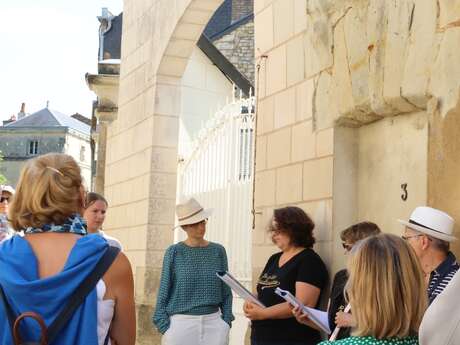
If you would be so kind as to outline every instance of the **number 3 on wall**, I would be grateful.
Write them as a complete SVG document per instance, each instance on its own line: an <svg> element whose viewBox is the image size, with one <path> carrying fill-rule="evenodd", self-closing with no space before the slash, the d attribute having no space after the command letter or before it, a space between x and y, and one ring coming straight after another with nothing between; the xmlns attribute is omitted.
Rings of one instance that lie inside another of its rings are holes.
<svg viewBox="0 0 460 345"><path fill-rule="evenodd" d="M407 188L408 184L406 183L402 184L401 183L401 188L403 192L401 195L401 199L404 201L406 201L408 197L408 193Z"/></svg>

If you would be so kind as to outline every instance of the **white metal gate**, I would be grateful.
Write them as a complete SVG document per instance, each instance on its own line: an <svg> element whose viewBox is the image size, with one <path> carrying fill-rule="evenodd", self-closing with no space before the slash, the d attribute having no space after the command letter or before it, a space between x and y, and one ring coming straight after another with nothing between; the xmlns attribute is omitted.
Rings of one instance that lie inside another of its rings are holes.
<svg viewBox="0 0 460 345"><path fill-rule="evenodd" d="M193 196L207 208L213 208L214 212L207 225L207 239L225 245L229 261L229 270L236 278L249 288L251 284L251 273L252 183L254 120L255 99L252 95L250 98L235 100L216 113L199 135L191 155L186 161L182 162L179 168L179 195L184 196ZM185 239L183 231L176 231L175 241Z"/></svg>

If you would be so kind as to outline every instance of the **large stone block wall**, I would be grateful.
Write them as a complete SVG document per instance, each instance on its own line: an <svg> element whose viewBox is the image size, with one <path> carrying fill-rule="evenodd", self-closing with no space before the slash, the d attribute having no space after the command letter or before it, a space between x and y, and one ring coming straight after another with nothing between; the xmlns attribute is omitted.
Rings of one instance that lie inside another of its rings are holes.
<svg viewBox="0 0 460 345"><path fill-rule="evenodd" d="M335 1L331 0L255 0L255 55L260 67L258 90L257 164L255 189L256 197L257 225L254 234L254 276L258 275L268 256L274 249L263 230L274 208L290 204L299 205L309 211L320 226L317 230L318 250L333 271L344 264L338 233L345 227L364 218L373 218L390 232L401 231L393 221L398 217L407 218L412 208L422 203L445 209L456 215L459 187L452 177L460 173L460 168L453 156L459 140L453 134L460 124L454 119L459 109L460 72L457 61L460 53L455 47L459 40L460 2L431 0L422 2L409 0L393 2L370 0ZM409 199L405 202L400 200L401 184L408 182ZM397 209L394 199L403 206ZM450 169L448 174L442 173L445 168Z"/></svg>
<svg viewBox="0 0 460 345"><path fill-rule="evenodd" d="M395 220L407 218L414 208L420 205L426 204L427 198L428 136L428 118L426 112L421 112L393 118L387 118L359 128L357 132L359 142L357 146L358 152L358 205L358 220L366 219L377 223L386 232L401 234L402 226ZM335 143L340 146L340 141ZM340 170L335 173L341 174Z"/></svg>
<svg viewBox="0 0 460 345"><path fill-rule="evenodd" d="M242 25L233 31L212 42L226 58L254 85L254 75L255 71L254 56L254 21L250 21Z"/></svg>
<svg viewBox="0 0 460 345"><path fill-rule="evenodd" d="M318 129L315 119L313 102L316 85L315 80L305 74L305 51L304 38L306 31L306 2L288 0L270 1L255 0L255 49L256 59L260 64L260 74L255 76L260 82L256 90L258 97L257 151L255 185L256 227L253 236L253 283L257 282L258 277L270 254L276 251L265 231L274 208L289 205L297 205L310 214L316 223L315 236L317 240L316 249L329 264L331 256L333 188L333 146L334 130L332 124ZM260 55L267 55L268 59L263 59Z"/></svg>

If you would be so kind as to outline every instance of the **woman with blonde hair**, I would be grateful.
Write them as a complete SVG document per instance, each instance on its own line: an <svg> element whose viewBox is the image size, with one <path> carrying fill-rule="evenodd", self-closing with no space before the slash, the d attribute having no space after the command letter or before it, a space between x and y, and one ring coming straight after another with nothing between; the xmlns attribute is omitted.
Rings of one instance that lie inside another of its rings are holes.
<svg viewBox="0 0 460 345"><path fill-rule="evenodd" d="M414 252L405 241L396 236L388 234L382 234L368 238L357 244L353 250L349 263L350 276L346 287L356 324L351 337L334 342L338 345L418 345L417 333L427 305L426 288L422 271L418 260ZM332 342L327 341L319 343L322 345L332 344Z"/></svg>
<svg viewBox="0 0 460 345"><path fill-rule="evenodd" d="M335 328L340 327L336 336L336 341L350 336L351 327L353 326L353 318L350 312L344 313L348 303L344 293L344 289L348 279L348 273L347 269L342 269L335 274L332 285L327 309L330 328L335 332ZM342 241L342 245L347 256L356 244L360 241L370 236L376 235L381 233L380 229L374 222L364 221L352 225L341 232L340 237ZM294 308L293 313L298 322L319 330L319 328L309 319L307 315L302 313L298 308Z"/></svg>
<svg viewBox="0 0 460 345"><path fill-rule="evenodd" d="M110 343L110 338L116 345L135 345L135 319L133 279L129 262L124 254L113 248L99 235L87 235L85 223L79 214L84 207L85 195L79 166L72 157L64 154L47 154L28 161L21 173L15 196L9 211L9 218L15 231L24 231L24 236L14 236L0 245L0 329L0 344L10 344L17 343L42 340L54 345L100 345Z"/></svg>

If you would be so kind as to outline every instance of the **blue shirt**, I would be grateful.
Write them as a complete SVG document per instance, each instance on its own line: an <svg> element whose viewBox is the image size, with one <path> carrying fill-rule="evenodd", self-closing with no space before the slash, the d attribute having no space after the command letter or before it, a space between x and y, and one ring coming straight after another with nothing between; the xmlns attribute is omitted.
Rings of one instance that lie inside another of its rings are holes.
<svg viewBox="0 0 460 345"><path fill-rule="evenodd" d="M191 247L181 242L169 247L166 251L164 257L161 279L153 322L161 333L166 332L170 324L170 316L175 314L198 315L212 314L220 309L223 320L230 325L234 318L232 311L232 294L231 289L217 277L216 272L229 270L225 248L217 243L210 242L206 247Z"/></svg>
<svg viewBox="0 0 460 345"><path fill-rule="evenodd" d="M101 237L97 235L89 235L78 239L73 247L61 272L46 278L40 278L38 270L38 263L32 248L25 238L17 235L0 244L0 283L13 312L17 316L26 311L34 311L42 317L47 325L50 325L68 302L70 297L80 284L92 271L108 247L107 242ZM93 289L73 315L67 324L60 332L53 345L98 345L97 326L97 296L96 289ZM1 302L0 304L0 344L13 344L9 322ZM24 340L39 339L40 329L35 321L29 318L22 321L21 334Z"/></svg>

